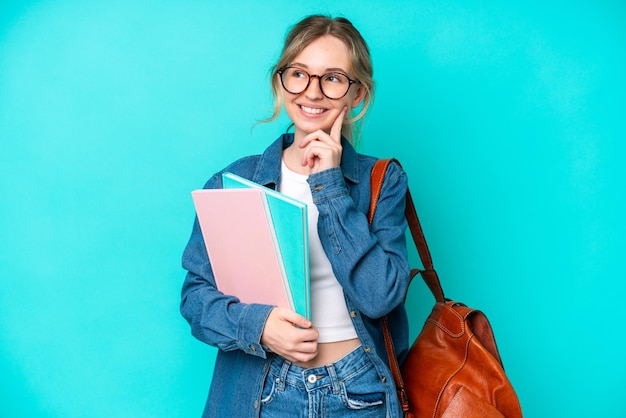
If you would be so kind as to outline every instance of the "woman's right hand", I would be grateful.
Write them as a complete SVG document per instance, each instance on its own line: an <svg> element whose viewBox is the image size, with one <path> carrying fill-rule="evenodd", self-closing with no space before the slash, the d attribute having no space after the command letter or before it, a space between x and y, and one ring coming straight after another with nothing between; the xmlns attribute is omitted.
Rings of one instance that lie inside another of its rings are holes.
<svg viewBox="0 0 626 418"><path fill-rule="evenodd" d="M314 359L317 355L317 340L319 336L318 331L314 328L309 320L289 309L276 307L270 313L266 321L264 329L261 338L261 343L267 347L273 352L294 363L304 363Z"/></svg>

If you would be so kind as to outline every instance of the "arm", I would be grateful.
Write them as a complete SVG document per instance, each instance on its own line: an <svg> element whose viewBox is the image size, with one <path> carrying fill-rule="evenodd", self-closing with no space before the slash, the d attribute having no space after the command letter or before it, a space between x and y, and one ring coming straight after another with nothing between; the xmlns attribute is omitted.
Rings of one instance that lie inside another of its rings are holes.
<svg viewBox="0 0 626 418"><path fill-rule="evenodd" d="M409 271L405 238L406 220L404 215L407 180L404 171L393 163L386 174L375 217L371 227L368 223L366 214L358 208L353 198L349 195L341 169L337 167L311 175L309 179L314 201L320 213L318 227L321 241L333 267L334 272L345 293L360 311L372 318L382 317L404 301L409 282ZM360 181L369 181L369 173Z"/></svg>

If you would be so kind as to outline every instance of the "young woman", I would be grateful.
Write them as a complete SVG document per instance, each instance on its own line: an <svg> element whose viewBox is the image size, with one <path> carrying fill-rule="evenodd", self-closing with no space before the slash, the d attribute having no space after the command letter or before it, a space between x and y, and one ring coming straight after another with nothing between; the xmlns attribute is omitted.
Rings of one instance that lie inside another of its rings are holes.
<svg viewBox="0 0 626 418"><path fill-rule="evenodd" d="M188 271L182 290L181 312L190 324L194 337L219 348L214 368L212 384L203 417L392 417L401 416L394 383L388 366L380 318L388 316L398 356L401 362L408 346L408 327L403 303L409 278L405 239L406 222L404 212L407 181L405 173L396 165L391 166L386 176L373 223L369 226L367 216L370 200L370 171L376 159L358 154L350 143L355 124L366 112L373 95L372 67L368 47L358 31L347 19L310 16L295 25L288 34L280 59L272 76L272 88L276 99L274 119L283 106L293 124L294 132L282 135L260 155L249 156L236 161L209 179L204 188L221 188L221 173L229 171L308 203L309 217L312 321L288 309L258 304L245 304L217 290L197 219L183 257L183 266Z"/></svg>

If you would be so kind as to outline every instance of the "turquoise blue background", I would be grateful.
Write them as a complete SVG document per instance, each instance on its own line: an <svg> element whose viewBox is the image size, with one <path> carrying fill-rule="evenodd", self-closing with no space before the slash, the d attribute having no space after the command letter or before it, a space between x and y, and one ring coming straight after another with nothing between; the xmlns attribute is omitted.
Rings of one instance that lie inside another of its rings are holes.
<svg viewBox="0 0 626 418"><path fill-rule="evenodd" d="M448 296L483 310L492 322L504 362L527 417L591 417L624 416L623 397L626 392L623 321L625 235L626 5L620 1L373 1L265 2L40 0L1 2L0 14L0 417L192 417L200 414L209 385L214 350L194 340L178 311L179 291L184 275L179 263L194 214L190 193L230 160L263 150L288 124L284 117L272 124L252 125L270 114L268 70L277 58L286 27L313 11L347 15L361 31L372 47L378 96L365 125L359 150L383 157L398 157L404 164L429 243ZM411 288L412 333L416 334L433 301L420 282Z"/></svg>

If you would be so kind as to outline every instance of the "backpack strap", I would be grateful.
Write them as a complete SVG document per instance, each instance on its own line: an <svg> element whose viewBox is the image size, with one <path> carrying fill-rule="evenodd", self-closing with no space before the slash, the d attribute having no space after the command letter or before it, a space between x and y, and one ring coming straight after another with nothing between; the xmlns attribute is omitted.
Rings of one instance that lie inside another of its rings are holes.
<svg viewBox="0 0 626 418"><path fill-rule="evenodd" d="M445 296L438 277L433 265L432 259L415 207L410 191L407 188L405 215L411 235L422 263L423 269L412 269L410 277L412 278L419 273L431 291L437 302L445 302ZM370 224L372 223L382 188L385 174L389 165L394 163L401 167L399 161L395 159L383 159L376 162L372 170L371 177L371 197L368 218Z"/></svg>

